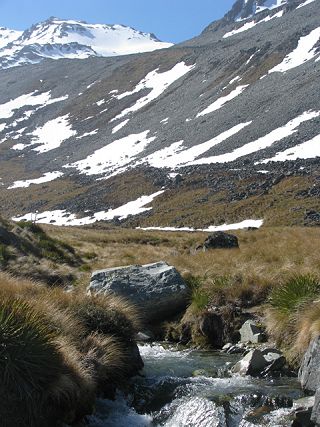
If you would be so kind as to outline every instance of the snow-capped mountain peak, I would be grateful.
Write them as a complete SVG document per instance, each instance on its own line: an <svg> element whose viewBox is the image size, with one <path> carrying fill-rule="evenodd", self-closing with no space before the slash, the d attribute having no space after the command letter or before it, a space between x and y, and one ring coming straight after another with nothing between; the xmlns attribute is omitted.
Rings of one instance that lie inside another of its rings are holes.
<svg viewBox="0 0 320 427"><path fill-rule="evenodd" d="M68 20L52 17L45 21L34 25L30 28L22 33L4 29L0 29L0 68L6 68L27 63L34 63L39 62L44 58L58 59L61 58L85 58L91 56L104 56L104 57L129 54L152 51L158 49L170 47L172 43L164 43L158 40L153 34L141 32L129 27L122 25L90 24L83 21Z"/></svg>
<svg viewBox="0 0 320 427"><path fill-rule="evenodd" d="M21 31L11 30L7 28L4 27L0 27L0 49L13 41L17 39L21 36L23 32Z"/></svg>

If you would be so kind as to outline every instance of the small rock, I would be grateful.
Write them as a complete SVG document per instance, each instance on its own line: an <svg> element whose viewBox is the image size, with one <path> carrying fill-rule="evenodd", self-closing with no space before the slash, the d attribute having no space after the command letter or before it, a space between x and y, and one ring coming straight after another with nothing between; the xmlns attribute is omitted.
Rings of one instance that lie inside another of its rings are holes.
<svg viewBox="0 0 320 427"><path fill-rule="evenodd" d="M193 370L192 376L194 377L203 376L207 376L207 371L204 369L198 369L194 371Z"/></svg>
<svg viewBox="0 0 320 427"><path fill-rule="evenodd" d="M260 374L264 370L268 364L263 356L261 351L256 349L251 351L243 358L233 366L232 371L234 373L238 373L241 375L249 375L256 376Z"/></svg>
<svg viewBox="0 0 320 427"><path fill-rule="evenodd" d="M141 341L146 342L151 341L153 340L152 336L147 333L143 332L138 332L136 335L136 339L137 341Z"/></svg>
<svg viewBox="0 0 320 427"><path fill-rule="evenodd" d="M233 348L233 344L232 343L229 343L225 344L222 348L222 349L224 352L228 352L228 351L232 346Z"/></svg>
<svg viewBox="0 0 320 427"><path fill-rule="evenodd" d="M243 325L240 330L241 340L241 342L245 343L249 342L254 343L260 343L265 341L265 336L263 333L261 328L257 326L255 322L251 320L247 320Z"/></svg>
<svg viewBox="0 0 320 427"><path fill-rule="evenodd" d="M313 407L315 403L315 396L307 396L293 401L293 408L296 409L304 409L313 408Z"/></svg>

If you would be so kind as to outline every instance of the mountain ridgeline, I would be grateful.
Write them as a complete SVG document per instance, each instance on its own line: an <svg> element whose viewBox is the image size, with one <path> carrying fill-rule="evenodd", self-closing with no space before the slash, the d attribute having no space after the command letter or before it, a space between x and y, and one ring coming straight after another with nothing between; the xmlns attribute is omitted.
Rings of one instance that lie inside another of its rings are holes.
<svg viewBox="0 0 320 427"><path fill-rule="evenodd" d="M37 212L37 221L59 225L86 225L101 221L110 221L127 226L204 228L253 220L269 225L318 225L320 221L320 106L319 101L320 47L320 0L237 0L225 17L209 25L199 36L178 45L160 42L156 37L119 25L102 25L52 18L22 33L0 28L0 185L1 215L17 219L29 219Z"/></svg>

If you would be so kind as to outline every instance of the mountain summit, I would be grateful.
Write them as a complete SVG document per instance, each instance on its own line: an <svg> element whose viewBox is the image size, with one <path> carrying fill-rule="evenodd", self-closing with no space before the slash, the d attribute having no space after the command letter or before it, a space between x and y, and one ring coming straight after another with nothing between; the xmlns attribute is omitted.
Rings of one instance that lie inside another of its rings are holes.
<svg viewBox="0 0 320 427"><path fill-rule="evenodd" d="M70 59L79 58L87 58L93 56L101 56L106 57L124 55L136 53L147 52L172 46L172 44L159 41L153 34L141 32L129 27L121 25L89 24L82 21L66 20L52 17L45 21L34 25L28 30L21 32L0 28L0 68L8 68L20 65L41 62L43 58L58 59L65 58Z"/></svg>

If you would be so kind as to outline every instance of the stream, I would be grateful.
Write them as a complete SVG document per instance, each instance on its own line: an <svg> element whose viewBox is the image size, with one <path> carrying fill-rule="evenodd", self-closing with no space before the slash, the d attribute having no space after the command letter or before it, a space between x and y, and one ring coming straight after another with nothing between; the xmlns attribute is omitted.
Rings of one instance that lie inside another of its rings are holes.
<svg viewBox="0 0 320 427"><path fill-rule="evenodd" d="M230 355L219 352L184 349L159 343L139 345L140 352L145 364L143 376L135 377L132 381L129 396L124 397L119 395L115 401L101 400L97 402L95 415L88 418L89 427L233 427L245 427L264 426L271 427L290 426L290 409L293 400L304 396L296 378L264 379L237 376L229 374L229 368L242 357L238 355Z"/></svg>

